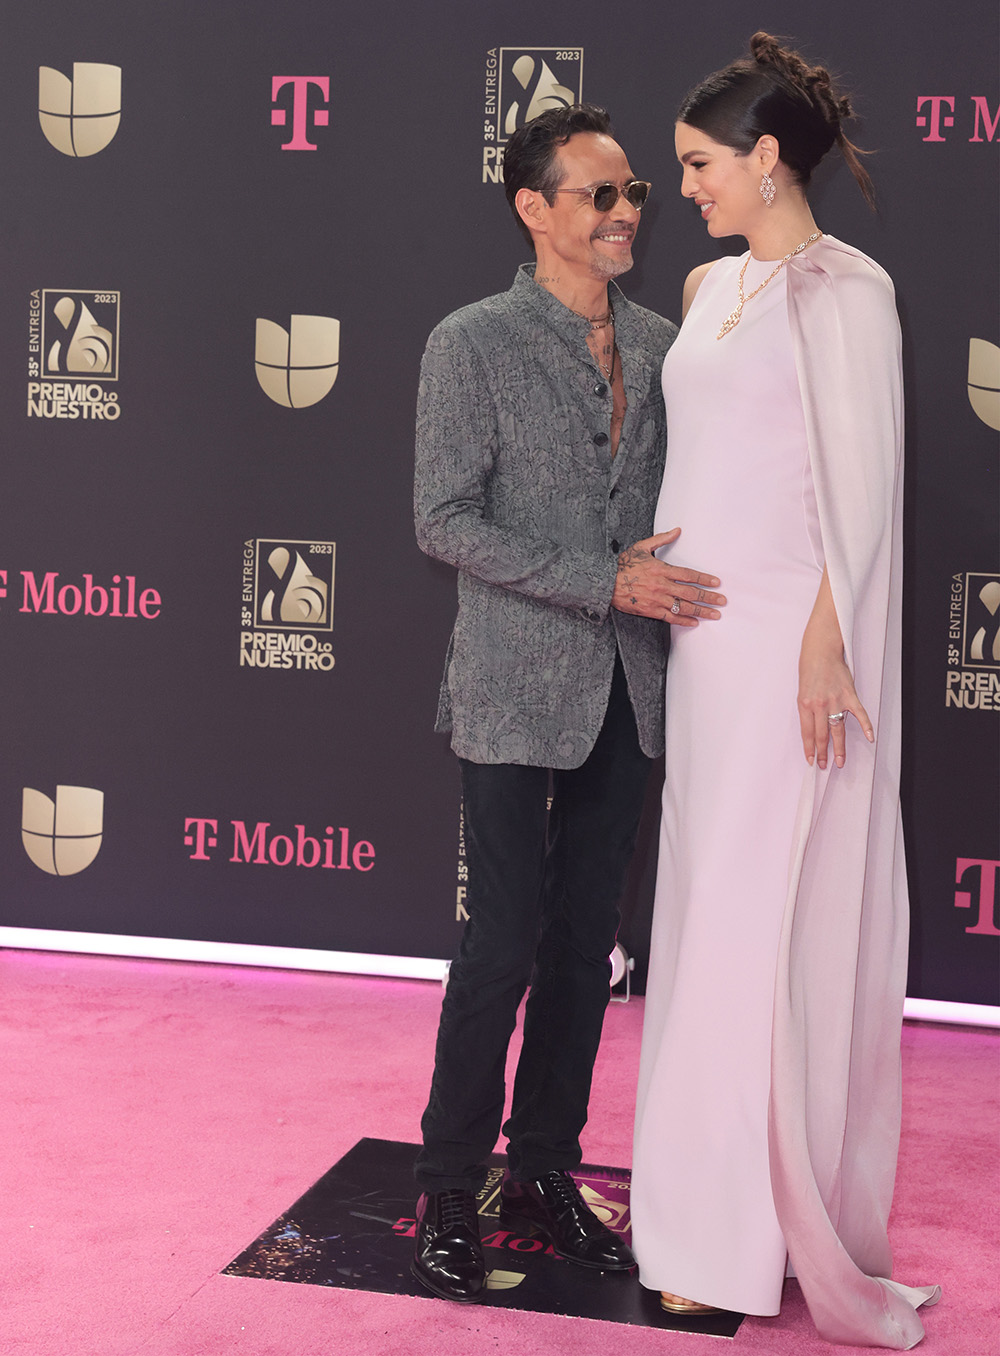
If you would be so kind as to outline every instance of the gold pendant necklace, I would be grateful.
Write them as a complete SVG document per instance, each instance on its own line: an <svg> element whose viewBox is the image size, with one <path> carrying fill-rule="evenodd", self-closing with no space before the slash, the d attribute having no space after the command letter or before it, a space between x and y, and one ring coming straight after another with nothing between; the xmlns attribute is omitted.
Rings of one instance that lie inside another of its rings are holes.
<svg viewBox="0 0 1000 1356"><path fill-rule="evenodd" d="M610 383L612 381L615 364L616 354L613 314L609 322L611 326L611 360L607 368L601 360L600 353L595 336L595 344L592 351L601 372ZM594 336L596 329L602 327L594 327L591 332Z"/></svg>
<svg viewBox="0 0 1000 1356"><path fill-rule="evenodd" d="M744 305L762 291L777 275L787 262L821 237L822 232L816 232L784 256L768 277L748 295L744 295L743 284L748 265L751 257L749 253L739 273L738 286L738 304L724 321L716 338L721 339L739 324Z"/></svg>
<svg viewBox="0 0 1000 1356"><path fill-rule="evenodd" d="M609 323L613 322L613 308L610 308L604 316L590 317L574 310L572 313L587 321L591 327L591 331L594 331L606 328Z"/></svg>

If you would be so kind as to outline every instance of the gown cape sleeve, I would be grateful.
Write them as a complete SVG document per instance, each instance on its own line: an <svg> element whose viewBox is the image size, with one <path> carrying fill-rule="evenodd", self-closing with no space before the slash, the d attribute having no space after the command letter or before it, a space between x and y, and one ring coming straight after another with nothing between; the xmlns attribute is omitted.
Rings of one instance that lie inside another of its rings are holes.
<svg viewBox="0 0 1000 1356"><path fill-rule="evenodd" d="M908 1288L890 1279L892 1263L886 1228L893 1188L900 1127L900 1035L907 960L908 898L899 804L901 536L903 420L900 339L892 282L881 268L861 253L827 236L788 264L788 310L828 574L850 668L877 735L873 746L849 723L846 767L807 771L800 800L777 968L769 1113L770 1168L776 1209L793 1267L820 1335L835 1343L909 1349L924 1336L916 1306L939 1299L939 1287Z"/></svg>

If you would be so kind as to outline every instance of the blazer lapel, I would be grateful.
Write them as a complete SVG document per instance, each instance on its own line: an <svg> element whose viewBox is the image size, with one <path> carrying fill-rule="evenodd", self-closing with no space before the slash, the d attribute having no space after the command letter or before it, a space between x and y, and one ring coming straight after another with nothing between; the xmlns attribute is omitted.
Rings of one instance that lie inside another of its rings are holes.
<svg viewBox="0 0 1000 1356"><path fill-rule="evenodd" d="M655 375L652 371L653 362L637 342L636 327L627 301L620 292L615 298L616 316L616 341L618 345L626 403L626 409L617 453L612 464L610 484L614 486L620 477L629 452L631 434L650 389L650 384Z"/></svg>

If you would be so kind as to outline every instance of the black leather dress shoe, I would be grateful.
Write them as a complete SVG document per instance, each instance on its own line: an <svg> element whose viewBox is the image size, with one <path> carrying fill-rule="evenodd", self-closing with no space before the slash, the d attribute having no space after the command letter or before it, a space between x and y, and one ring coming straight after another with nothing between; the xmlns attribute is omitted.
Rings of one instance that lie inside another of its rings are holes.
<svg viewBox="0 0 1000 1356"><path fill-rule="evenodd" d="M439 1297L461 1303L479 1302L485 1294L486 1271L479 1231L475 1197L471 1192L462 1190L445 1190L439 1192L421 1194L417 1206L416 1248L410 1271L426 1288Z"/></svg>
<svg viewBox="0 0 1000 1356"><path fill-rule="evenodd" d="M545 1235L558 1255L577 1264L603 1270L627 1270L635 1265L634 1256L625 1242L599 1220L583 1199L571 1175L565 1171L552 1171L535 1180L522 1182L507 1177L501 1187L501 1213L534 1224Z"/></svg>

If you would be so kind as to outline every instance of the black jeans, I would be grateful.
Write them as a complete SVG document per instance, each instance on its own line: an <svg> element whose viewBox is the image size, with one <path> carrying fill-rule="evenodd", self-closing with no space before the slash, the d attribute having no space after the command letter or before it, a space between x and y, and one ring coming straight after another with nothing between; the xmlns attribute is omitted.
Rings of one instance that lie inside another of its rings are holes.
<svg viewBox="0 0 1000 1356"><path fill-rule="evenodd" d="M459 954L451 968L441 1014L430 1099L422 1120L423 1146L415 1168L421 1190L478 1189L485 1179L485 1160L496 1144L504 1104L506 1055L521 998L531 980L510 1116L503 1129L508 1139L508 1165L514 1176L527 1181L554 1169L574 1169L581 1161L579 1135L586 1121L592 1074L609 995L610 955L616 941L619 899L634 846L651 761L641 752L621 662L618 658L604 724L592 752L581 768L551 772L552 805L547 811L550 770L519 765L462 763L469 911Z"/></svg>

